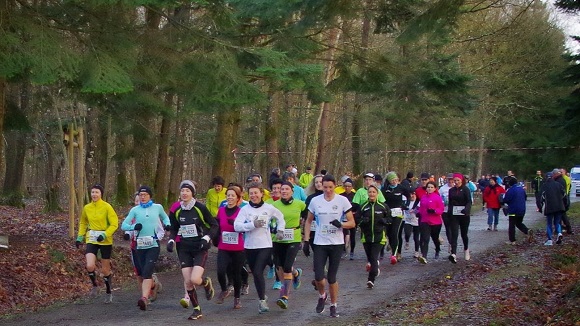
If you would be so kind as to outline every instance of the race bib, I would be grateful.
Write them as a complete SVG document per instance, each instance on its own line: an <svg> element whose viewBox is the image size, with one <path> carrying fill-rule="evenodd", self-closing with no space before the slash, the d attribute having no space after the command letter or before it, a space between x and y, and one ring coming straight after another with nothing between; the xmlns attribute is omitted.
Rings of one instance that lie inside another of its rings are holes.
<svg viewBox="0 0 580 326"><path fill-rule="evenodd" d="M256 218L256 219L264 221L265 223L263 227L264 228L269 228L268 221L269 223L269 219L268 216L262 215L261 215Z"/></svg>
<svg viewBox="0 0 580 326"><path fill-rule="evenodd" d="M453 208L452 215L466 215L460 212L465 209L465 206L454 206Z"/></svg>
<svg viewBox="0 0 580 326"><path fill-rule="evenodd" d="M321 234L328 234L328 235L332 234L336 234L338 230L334 225L328 224L326 224L321 226Z"/></svg>
<svg viewBox="0 0 580 326"><path fill-rule="evenodd" d="M401 217L403 216L403 212L401 208L392 208L391 211L391 215L394 217Z"/></svg>
<svg viewBox="0 0 580 326"><path fill-rule="evenodd" d="M237 245L238 243L239 237L239 233L237 232L231 232L223 231L222 234L222 243L227 244L233 245Z"/></svg>
<svg viewBox="0 0 580 326"><path fill-rule="evenodd" d="M138 237L137 240L137 249L144 248L152 247L154 244L154 238L151 236L144 236L142 237Z"/></svg>
<svg viewBox="0 0 580 326"><path fill-rule="evenodd" d="M195 224L190 224L188 225L181 225L179 231L180 235L185 238L197 237L198 236L198 232Z"/></svg>
<svg viewBox="0 0 580 326"><path fill-rule="evenodd" d="M98 239L99 235L105 235L105 231L100 231L90 230L89 233L89 241L92 242L97 242L97 237Z"/></svg>
<svg viewBox="0 0 580 326"><path fill-rule="evenodd" d="M284 229L284 233L282 241L290 241L294 240L294 229Z"/></svg>
<svg viewBox="0 0 580 326"><path fill-rule="evenodd" d="M316 229L316 222L314 219L311 223L311 231L317 230Z"/></svg>

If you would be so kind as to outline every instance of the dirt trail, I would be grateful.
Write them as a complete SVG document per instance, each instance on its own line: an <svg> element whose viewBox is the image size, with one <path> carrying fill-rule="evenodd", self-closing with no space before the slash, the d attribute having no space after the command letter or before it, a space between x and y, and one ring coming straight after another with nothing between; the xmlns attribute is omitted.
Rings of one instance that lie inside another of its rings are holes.
<svg viewBox="0 0 580 326"><path fill-rule="evenodd" d="M151 325L193 323L208 325L231 325L235 324L258 325L280 324L285 325L300 325L322 323L328 324L333 321L328 316L328 308L320 315L314 311L318 296L310 283L313 277L311 258L306 258L300 252L295 266L304 268L304 273L301 287L291 292L289 310L282 310L275 303L279 291L270 289L274 280L267 280L267 293L270 312L262 315L258 314L258 302L252 279L250 279L250 294L242 297L242 310L233 310L233 298L228 298L221 306L203 299L203 289L200 295L203 318L197 321L186 320L192 310L183 309L178 303L183 294L183 285L180 271L158 274L164 290L152 305L150 311L140 311L136 305L139 294L134 284L113 291L114 299L112 304L102 304L103 298L79 301L8 319L0 319L0 325ZM420 283L441 277L471 263L463 259L461 239L457 265L451 264L447 259L447 243L442 248L441 259L433 260L434 250L432 243L427 265L422 265L413 258L413 250L403 251L403 260L395 265L388 264L388 258L381 263L381 274L377 279L374 290L366 289L367 274L365 270L366 259L361 244L357 243L355 260L342 260L338 275L340 290L338 305L339 319L340 323L356 323L356 318L374 308L383 307L385 302L404 296L408 289ZM469 235L472 261L477 260L479 254L507 241L507 218L501 214L499 232L487 231L487 215L479 211L472 216ZM543 216L535 211L534 201L530 198L527 203L527 214L524 221L529 227L543 228ZM216 249L212 248L206 272L214 281L216 293L220 292L215 269ZM541 245L544 239L543 231L537 231L535 245ZM523 235L518 230L517 239L522 239Z"/></svg>

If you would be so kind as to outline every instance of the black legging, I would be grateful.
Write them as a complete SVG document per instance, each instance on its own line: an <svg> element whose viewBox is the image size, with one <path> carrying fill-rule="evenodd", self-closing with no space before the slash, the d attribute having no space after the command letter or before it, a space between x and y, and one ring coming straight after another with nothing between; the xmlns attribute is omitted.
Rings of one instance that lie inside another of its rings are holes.
<svg viewBox="0 0 580 326"><path fill-rule="evenodd" d="M242 275L242 271L245 260L245 251L234 251L218 250L217 259L217 274L219 283L222 291L226 291L227 289L226 274L231 272L230 277L233 283L234 291L234 297L239 298L241 293Z"/></svg>
<svg viewBox="0 0 580 326"><path fill-rule="evenodd" d="M379 264L378 263L379 255L381 250L384 246L384 244L378 243L363 243L363 247L365 251L367 257L367 261L369 262L371 267L368 276L368 281L374 282L376 277L378 273L378 268Z"/></svg>
<svg viewBox="0 0 580 326"><path fill-rule="evenodd" d="M450 241L452 254L457 254L457 243L459 234L459 230L460 230L464 248L464 250L468 250L469 239L468 238L468 233L470 221L470 216L456 215L450 215L449 221L450 227L451 239Z"/></svg>
<svg viewBox="0 0 580 326"><path fill-rule="evenodd" d="M443 223L445 227L445 232L448 243L451 243L452 236L451 233L451 223L450 225L451 216L452 215L447 212L444 212L442 215Z"/></svg>
<svg viewBox="0 0 580 326"><path fill-rule="evenodd" d="M398 239L397 250L397 254L401 254L402 253L403 239L403 232L405 224L404 220L400 219L401 220L398 233Z"/></svg>
<svg viewBox="0 0 580 326"><path fill-rule="evenodd" d="M265 300L265 285L264 270L266 266L271 259L272 252L272 248L262 248L258 249L246 249L246 254L249 266L252 272L256 289L260 300Z"/></svg>
<svg viewBox="0 0 580 326"><path fill-rule="evenodd" d="M419 226L414 226L410 224L405 223L404 227L405 237L405 242L409 242L411 235L413 235L413 237L415 252L419 252L420 250L420 233Z"/></svg>
<svg viewBox="0 0 580 326"><path fill-rule="evenodd" d="M393 257L398 252L400 252L399 247L399 237L401 233L401 229L402 219L398 218L393 218L393 219L392 223L386 226L386 230Z"/></svg>
<svg viewBox="0 0 580 326"><path fill-rule="evenodd" d="M442 225L430 225L426 223L420 223L419 229L421 234L420 239L421 254L425 259L427 256L429 245L429 239L431 239L435 245L435 250L437 254L440 250L440 246L439 237Z"/></svg>

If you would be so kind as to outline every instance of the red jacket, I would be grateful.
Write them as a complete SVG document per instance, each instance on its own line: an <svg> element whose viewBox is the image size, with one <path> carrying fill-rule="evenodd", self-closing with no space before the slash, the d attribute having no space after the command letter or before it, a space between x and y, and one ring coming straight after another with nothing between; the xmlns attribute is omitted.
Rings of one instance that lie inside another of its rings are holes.
<svg viewBox="0 0 580 326"><path fill-rule="evenodd" d="M487 208L490 208L497 209L501 208L501 204L499 202L499 195L506 192L504 188L503 187L499 185L494 185L496 186L488 186L484 189L483 194L483 202L487 204Z"/></svg>

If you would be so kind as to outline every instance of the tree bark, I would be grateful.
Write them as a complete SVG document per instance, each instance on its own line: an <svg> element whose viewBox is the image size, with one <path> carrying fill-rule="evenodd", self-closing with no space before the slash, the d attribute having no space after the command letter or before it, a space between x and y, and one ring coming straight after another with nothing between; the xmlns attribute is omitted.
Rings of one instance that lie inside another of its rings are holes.
<svg viewBox="0 0 580 326"><path fill-rule="evenodd" d="M179 118L175 121L174 136L174 142L172 158L171 176L168 193L168 202L171 203L179 198L179 190L178 188L180 183L183 179L184 165L184 157L185 149L183 120ZM176 116L180 116L181 103L179 99L177 102L177 112Z"/></svg>
<svg viewBox="0 0 580 326"><path fill-rule="evenodd" d="M220 111L217 116L217 134L214 149L214 161L212 175L219 175L228 180L232 180L234 173L234 161L232 152L236 147L236 141L238 133L238 130L241 119L240 109L236 108L232 108Z"/></svg>
<svg viewBox="0 0 580 326"><path fill-rule="evenodd" d="M171 122L169 117L163 116L162 118L159 136L159 146L155 182L154 186L156 195L156 202L166 207L168 203L168 185L169 155L170 133ZM174 97L172 93L165 94L165 104L168 110L172 110Z"/></svg>
<svg viewBox="0 0 580 326"><path fill-rule="evenodd" d="M282 93L273 89L273 85L270 85L269 108L269 112L265 127L265 137L267 154L266 169L269 174L272 168L280 166L279 153L279 115L282 102ZM268 173L265 177L269 175Z"/></svg>

